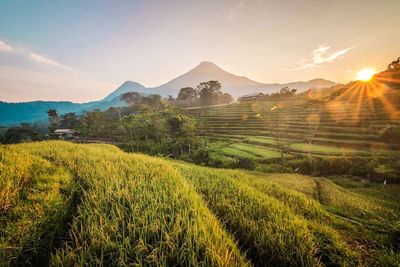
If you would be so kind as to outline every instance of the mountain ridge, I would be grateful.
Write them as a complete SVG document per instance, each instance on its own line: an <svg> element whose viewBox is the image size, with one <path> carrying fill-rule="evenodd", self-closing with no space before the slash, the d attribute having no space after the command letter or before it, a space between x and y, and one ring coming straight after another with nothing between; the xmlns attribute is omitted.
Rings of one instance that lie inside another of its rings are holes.
<svg viewBox="0 0 400 267"><path fill-rule="evenodd" d="M318 88L329 87L337 84L337 83L321 78L316 78L309 81L304 81L284 83L262 83L251 79L245 76L236 75L227 71L210 61L203 61L198 65L185 73L159 86L150 88L146 92L159 94L163 96L171 95L176 96L181 88L186 87L195 87L201 82L212 80L218 80L222 85L223 91L228 93L237 98L242 95L261 92L264 93L268 93L276 91L285 86L288 86L296 89L301 92L309 89L313 87Z"/></svg>
<svg viewBox="0 0 400 267"><path fill-rule="evenodd" d="M153 94L158 94L164 97L169 95L176 96L181 88L186 87L196 87L199 83L211 80L218 80L222 85L222 90L230 94L236 98L242 95L259 92L266 93L274 92L285 86L296 89L300 92L313 88L326 88L338 84L331 81L320 78L313 79L309 81L305 81L286 83L273 83L269 84L257 82L245 76L239 76L227 71L210 61L203 61L195 67L173 79L156 87L146 87L138 82L127 80L101 100L84 103L76 103L69 101L42 101L40 100L28 102L4 102L0 101L0 125L6 126L18 124L22 122L36 122L45 121L47 117L46 111L51 108L57 110L60 115L69 112L82 113L86 111L96 109L105 110L112 106L116 107L125 105L119 98L123 93L134 91L144 95Z"/></svg>

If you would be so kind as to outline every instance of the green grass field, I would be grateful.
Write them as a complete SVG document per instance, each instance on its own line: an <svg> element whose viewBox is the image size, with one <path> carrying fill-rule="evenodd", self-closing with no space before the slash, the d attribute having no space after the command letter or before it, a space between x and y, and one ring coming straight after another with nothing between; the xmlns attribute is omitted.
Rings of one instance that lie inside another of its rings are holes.
<svg viewBox="0 0 400 267"><path fill-rule="evenodd" d="M332 179L291 174L268 174L250 171L207 168L181 162L136 154L125 153L111 145L84 145L52 141L5 146L0 146L0 266L34 265L39 266L281 266L396 266L400 264L399 242L400 224L399 185L380 185L339 177ZM244 143L235 149L246 151ZM270 155L260 153L259 158Z"/></svg>
<svg viewBox="0 0 400 267"><path fill-rule="evenodd" d="M211 145L212 150L219 153L229 156L240 158L246 158L255 160L272 159L280 157L280 153L272 148L265 147L244 143L235 143L220 141L218 142L213 142Z"/></svg>

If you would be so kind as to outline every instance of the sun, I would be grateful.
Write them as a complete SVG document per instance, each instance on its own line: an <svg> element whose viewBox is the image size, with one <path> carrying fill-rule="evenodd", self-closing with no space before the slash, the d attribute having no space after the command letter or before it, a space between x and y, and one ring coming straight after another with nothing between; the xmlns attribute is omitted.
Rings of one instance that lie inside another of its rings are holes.
<svg viewBox="0 0 400 267"><path fill-rule="evenodd" d="M370 81L373 76L377 72L370 68L360 70L357 74L357 80L364 81Z"/></svg>

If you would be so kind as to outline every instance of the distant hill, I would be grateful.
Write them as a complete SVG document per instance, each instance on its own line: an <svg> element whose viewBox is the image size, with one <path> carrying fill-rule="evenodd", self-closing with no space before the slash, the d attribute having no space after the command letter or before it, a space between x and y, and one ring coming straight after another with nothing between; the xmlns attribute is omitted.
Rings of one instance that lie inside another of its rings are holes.
<svg viewBox="0 0 400 267"><path fill-rule="evenodd" d="M81 104L74 103L66 101L32 101L34 102L14 103L0 102L0 125L10 125L17 124L22 122L26 122L30 123L33 122L44 121L48 118L46 113L48 109L57 109L59 114L70 112L75 112L80 109L91 106L91 103Z"/></svg>
<svg viewBox="0 0 400 267"><path fill-rule="evenodd" d="M113 91L102 100L85 103L74 103L66 101L38 101L18 103L14 103L0 102L0 125L14 125L23 122L41 122L47 120L47 116L46 111L51 108L57 110L60 115L69 112L83 113L84 111L98 109L105 110L111 107L123 106L125 103L120 100L120 96L125 93L134 91L144 95L151 94L159 94L165 97L168 95L176 96L181 88L190 86L195 88L199 83L211 80L217 80L222 84L223 90L236 98L242 95L247 94L261 92L266 93L276 91L285 86L296 89L300 92L313 88L315 89L331 87L337 84L334 82L322 79L316 79L305 82L295 82L283 84L276 83L270 84L266 84L255 81L243 76L239 76L228 72L211 62L202 62L198 66L182 75L158 87L148 88L136 82L131 81L127 81Z"/></svg>
<svg viewBox="0 0 400 267"><path fill-rule="evenodd" d="M123 94L127 92L133 92L131 91L142 93L146 93L147 89L146 87L136 82L130 81L126 81L114 91L102 100L100 101L111 101L118 97L118 98Z"/></svg>

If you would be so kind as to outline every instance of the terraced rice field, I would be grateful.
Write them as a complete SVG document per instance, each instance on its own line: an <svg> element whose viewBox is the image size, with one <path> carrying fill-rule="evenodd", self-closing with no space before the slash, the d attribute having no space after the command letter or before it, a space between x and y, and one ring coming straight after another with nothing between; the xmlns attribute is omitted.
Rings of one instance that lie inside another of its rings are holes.
<svg viewBox="0 0 400 267"><path fill-rule="evenodd" d="M384 153L389 150L400 150L400 143L389 142L378 138L380 131L389 125L400 127L400 92L386 88L378 88L379 92L371 90L361 90L355 84L330 95L319 98L313 98L304 94L290 98L273 100L246 101L218 107L200 108L192 108L187 111L196 116L200 126L200 133L214 140L222 140L227 139L239 143L244 143L267 147L274 150L276 139L290 140L292 151L298 153L306 153L311 149L314 154L342 155L347 154Z"/></svg>
<svg viewBox="0 0 400 267"><path fill-rule="evenodd" d="M276 150L260 146L244 143L234 143L230 144L225 142L216 142L212 144L212 150L224 155L233 157L246 158L258 160L262 160L276 158L280 158L280 153Z"/></svg>
<svg viewBox="0 0 400 267"><path fill-rule="evenodd" d="M387 266L400 263L397 239L400 229L399 185L380 186L346 179L329 180L324 178L287 174L277 175L243 171L207 168L180 162L136 154L125 153L111 145L82 145L54 141L4 146L0 146L0 266L19 266L24 265L51 266Z"/></svg>

